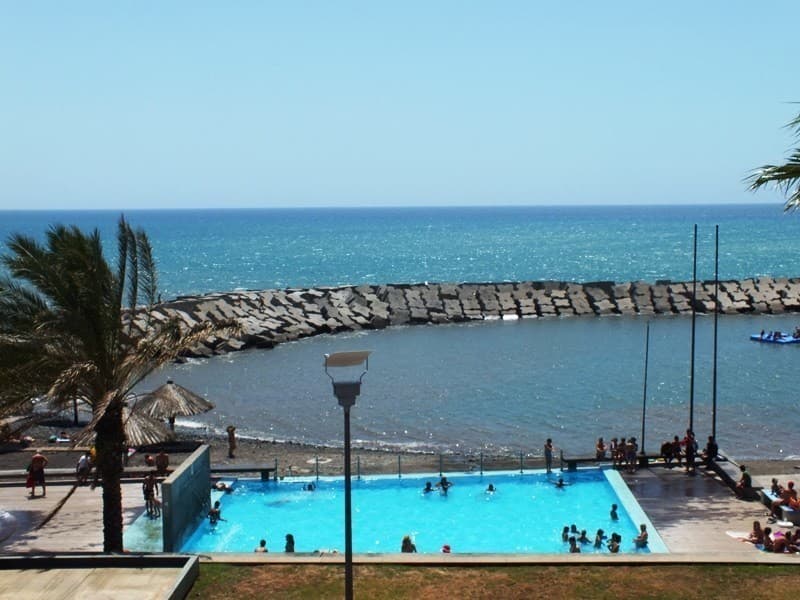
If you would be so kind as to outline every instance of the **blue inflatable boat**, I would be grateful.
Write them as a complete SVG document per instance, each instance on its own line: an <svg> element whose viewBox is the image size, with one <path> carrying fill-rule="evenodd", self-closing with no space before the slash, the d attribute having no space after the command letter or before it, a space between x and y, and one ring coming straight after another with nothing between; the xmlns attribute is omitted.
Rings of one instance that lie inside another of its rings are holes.
<svg viewBox="0 0 800 600"><path fill-rule="evenodd" d="M749 338L753 341L764 343L781 344L791 344L800 343L800 337L796 337L788 333L778 332L768 332L770 333L758 334L752 334Z"/></svg>

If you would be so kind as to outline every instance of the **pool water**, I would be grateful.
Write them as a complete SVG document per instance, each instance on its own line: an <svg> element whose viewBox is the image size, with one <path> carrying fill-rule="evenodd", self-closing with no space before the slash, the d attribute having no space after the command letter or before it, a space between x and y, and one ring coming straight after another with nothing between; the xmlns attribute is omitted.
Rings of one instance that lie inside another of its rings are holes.
<svg viewBox="0 0 800 600"><path fill-rule="evenodd" d="M453 484L446 496L438 491L423 493L426 481L439 482L436 475L405 477L372 477L352 481L353 549L356 553L399 553L402 537L410 534L419 552L434 553L449 545L453 552L486 553L567 553L568 545L561 537L562 527L574 524L593 540L597 529L603 529L608 537L615 531L622 536L621 552L667 552L666 548L617 472L612 470L590 469L571 473L548 475L542 472L447 476ZM213 528L206 519L182 546L182 552L252 552L262 538L267 540L267 549L283 552L286 533L293 533L297 552L344 550L343 480L323 478L274 482L238 480L232 493L221 496L222 521ZM648 524L649 542L647 549L636 549L632 540L637 535L640 523ZM608 552L605 546L597 550L590 544L583 544L581 552ZM617 522L610 519L610 506L615 503L619 506ZM560 489L554 485L560 476L568 485ZM303 490L310 481L315 484L315 491ZM490 483L497 489L493 494L485 491Z"/></svg>

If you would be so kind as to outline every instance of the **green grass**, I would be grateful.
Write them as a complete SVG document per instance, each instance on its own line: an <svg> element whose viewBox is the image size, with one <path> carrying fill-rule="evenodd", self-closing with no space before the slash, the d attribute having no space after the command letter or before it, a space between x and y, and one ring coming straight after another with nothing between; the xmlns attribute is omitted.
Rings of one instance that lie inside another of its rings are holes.
<svg viewBox="0 0 800 600"><path fill-rule="evenodd" d="M425 567L394 565L356 566L354 580L355 597L360 599L381 600L413 599L418 600L449 598L468 599L569 598L622 600L627 599L657 598L681 600L696 598L756 598L785 597L789 589L793 594L800 582L800 556L797 565L703 565L571 566ZM234 597L238 600L272 597L290 600L311 599L340 599L344 595L343 567L339 565L274 565L236 566L202 563L199 577L188 597L195 599L218 599Z"/></svg>

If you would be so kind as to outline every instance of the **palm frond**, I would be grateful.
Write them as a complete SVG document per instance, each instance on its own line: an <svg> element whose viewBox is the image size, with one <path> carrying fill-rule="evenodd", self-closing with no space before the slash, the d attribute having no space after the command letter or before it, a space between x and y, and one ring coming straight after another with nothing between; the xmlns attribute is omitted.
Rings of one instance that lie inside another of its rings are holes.
<svg viewBox="0 0 800 600"><path fill-rule="evenodd" d="M786 197L784 211L791 211L800 208L800 149L796 149L789 158L787 163L782 165L765 165L755 170L746 180L749 184L749 191L755 191L766 186L773 186L780 190Z"/></svg>
<svg viewBox="0 0 800 600"><path fill-rule="evenodd" d="M34 330L37 324L41 322L44 315L49 314L49 308L45 299L31 287L21 285L8 278L0 278L0 332L17 333Z"/></svg>
<svg viewBox="0 0 800 600"><path fill-rule="evenodd" d="M125 221L124 215L122 215L118 223L117 244L118 249L117 262L117 270L115 290L115 295L113 299L114 304L121 307L123 302L124 293L128 260L128 244L127 225Z"/></svg>
<svg viewBox="0 0 800 600"><path fill-rule="evenodd" d="M139 276L143 297L148 307L152 307L157 302L158 288L158 280L156 264L149 239L146 234L141 228L136 231L137 248L140 261L140 267Z"/></svg>
<svg viewBox="0 0 800 600"><path fill-rule="evenodd" d="M135 234L129 226L127 227L128 245L128 273L126 282L127 292L127 299L126 306L134 310L138 302L140 276L139 265L138 247Z"/></svg>

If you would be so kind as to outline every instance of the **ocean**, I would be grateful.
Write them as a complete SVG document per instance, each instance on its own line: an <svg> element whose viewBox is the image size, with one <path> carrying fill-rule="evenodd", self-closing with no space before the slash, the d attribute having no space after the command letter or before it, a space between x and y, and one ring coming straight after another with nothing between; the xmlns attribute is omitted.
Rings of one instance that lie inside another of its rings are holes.
<svg viewBox="0 0 800 600"><path fill-rule="evenodd" d="M644 392L645 317L591 317L404 327L306 339L269 350L249 351L167 367L141 384L140 392L158 386L168 377L206 396L218 406L212 412L178 424L220 432L233 422L241 435L278 440L341 445L342 416L321 366L323 353L354 349L374 350L360 399L353 411L353 437L360 446L448 452L521 452L539 454L546 436L570 454L591 454L596 437L642 436L642 409L646 405L645 447L655 452L662 441L683 432L689 423L690 317L652 318L646 398ZM127 211L126 219L149 233L158 263L163 299L226 290L417 282L469 282L543 280L580 281L692 280L693 225L698 224L698 280L714 278L714 225L720 225L720 279L799 275L800 217L783 214L780 204L703 206L431 208ZM798 348L754 344L747 336L762 329L794 329L800 316L722 316L719 328L716 432L722 447L741 459L797 456L800 425L794 398L800 382L796 367ZM18 231L39 237L55 222L100 229L112 259L117 212L14 212L0 212L0 238ZM711 432L713 318L698 318L693 423L701 442Z"/></svg>

